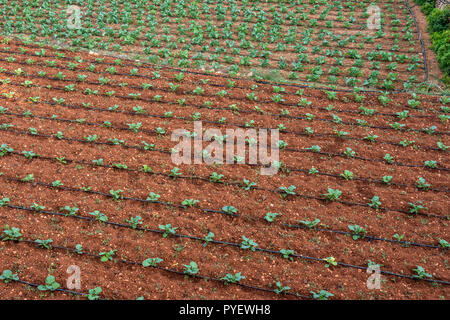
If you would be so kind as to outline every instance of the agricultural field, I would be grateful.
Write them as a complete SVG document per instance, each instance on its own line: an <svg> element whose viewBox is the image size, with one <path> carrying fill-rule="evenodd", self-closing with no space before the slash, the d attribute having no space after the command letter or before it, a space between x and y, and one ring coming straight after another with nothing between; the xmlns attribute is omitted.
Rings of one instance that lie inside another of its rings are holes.
<svg viewBox="0 0 450 320"><path fill-rule="evenodd" d="M1 22L6 36L0 37L0 298L5 299L91 299L249 300L448 299L450 291L449 135L450 98L447 94L410 92L411 87L426 80L420 41L405 1L374 1L382 8L384 31L370 38L364 32L366 1L308 1L276 2L252 1L0 1L0 10L12 18ZM61 25L66 4L82 6L87 18L81 31L66 30ZM174 159L183 150L173 133L179 130L195 151L178 164ZM276 72L282 79L255 78L253 69L267 59L259 74ZM230 138L229 129L245 132L243 140ZM270 146L261 147L262 132L268 131ZM220 147L233 163L220 163ZM298 56L309 58L300 62L304 69L294 70ZM251 162L256 145L260 162ZM334 76L327 71L333 67L342 70ZM262 162L263 154L272 155L271 161ZM357 75L346 74L355 68L362 72ZM279 61L287 61L287 68L280 67ZM240 62L249 56L249 66Z"/></svg>
<svg viewBox="0 0 450 320"><path fill-rule="evenodd" d="M48 43L113 53L145 60L146 62L183 68L192 67L208 72L293 83L305 83L320 87L363 87L386 90L408 90L422 84L428 77L424 46L413 14L406 0L356 1L299 0L293 1L222 1L126 0L78 0L68 1L14 0L0 0L0 14L7 18L0 23L0 29L5 36L21 36L34 41L44 41ZM371 24L373 12L367 9L373 4L379 8L379 27L374 29ZM68 5L76 5L79 11L66 9ZM73 27L68 30L66 21L70 21Z"/></svg>

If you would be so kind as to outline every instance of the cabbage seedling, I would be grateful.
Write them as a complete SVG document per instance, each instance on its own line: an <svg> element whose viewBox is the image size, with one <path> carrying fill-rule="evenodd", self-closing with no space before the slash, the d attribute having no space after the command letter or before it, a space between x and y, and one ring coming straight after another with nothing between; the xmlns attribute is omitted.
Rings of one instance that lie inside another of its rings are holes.
<svg viewBox="0 0 450 320"><path fill-rule="evenodd" d="M43 291L54 291L59 288L60 288L60 284L55 281L55 277L51 275L50 275L46 278L45 283L45 285L39 285L37 288L38 290Z"/></svg>
<svg viewBox="0 0 450 320"><path fill-rule="evenodd" d="M155 267L164 260L162 259L157 257L155 258L149 258L143 261L142 264L145 267Z"/></svg>
<svg viewBox="0 0 450 320"><path fill-rule="evenodd" d="M198 273L199 269L196 262L192 261L191 261L189 265L184 265L185 268L184 273L188 275L194 275Z"/></svg>
<svg viewBox="0 0 450 320"><path fill-rule="evenodd" d="M0 280L2 280L6 283L8 283L12 281L18 281L19 279L18 275L17 274L13 274L12 271L8 270L4 270L2 274L0 276Z"/></svg>

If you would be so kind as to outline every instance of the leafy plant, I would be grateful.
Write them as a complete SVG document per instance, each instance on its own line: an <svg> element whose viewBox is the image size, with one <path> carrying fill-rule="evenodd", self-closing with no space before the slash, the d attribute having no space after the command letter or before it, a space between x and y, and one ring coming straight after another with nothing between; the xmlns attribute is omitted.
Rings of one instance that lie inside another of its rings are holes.
<svg viewBox="0 0 450 320"><path fill-rule="evenodd" d="M449 249L450 247L450 246L449 242L445 241L447 240L441 239L440 238L439 243L442 247L442 248L447 249Z"/></svg>
<svg viewBox="0 0 450 320"><path fill-rule="evenodd" d="M38 290L43 291L54 291L60 288L60 284L57 282L56 281L54 276L50 275L46 278L44 285L39 285L37 288Z"/></svg>
<svg viewBox="0 0 450 320"><path fill-rule="evenodd" d="M293 259L292 255L294 255L294 250L288 249L281 249L280 252L283 257L283 258L288 259L291 261L293 261Z"/></svg>
<svg viewBox="0 0 450 320"><path fill-rule="evenodd" d="M108 217L104 214L97 210L96 210L92 212L89 212L89 215L91 215L95 217L95 219L99 221L100 222L106 222L108 221Z"/></svg>
<svg viewBox="0 0 450 320"><path fill-rule="evenodd" d="M216 183L220 183L224 182L222 180L224 176L223 174L219 174L215 172L213 172L209 178L210 181Z"/></svg>
<svg viewBox="0 0 450 320"><path fill-rule="evenodd" d="M215 236L213 232L208 232L208 234L202 239L206 242L203 245L205 248L209 242L213 241L214 236Z"/></svg>
<svg viewBox="0 0 450 320"><path fill-rule="evenodd" d="M285 187L283 186L279 188L280 193L283 199L290 195L296 195L295 191L296 187L297 186L291 185L289 187Z"/></svg>
<svg viewBox="0 0 450 320"><path fill-rule="evenodd" d="M196 206L199 202L199 200L193 199L185 199L182 201L182 205L186 208L188 207L192 207Z"/></svg>
<svg viewBox="0 0 450 320"><path fill-rule="evenodd" d="M426 182L425 178L421 177L419 177L416 183L418 184L416 185L418 189L427 190L432 186L430 184Z"/></svg>
<svg viewBox="0 0 450 320"><path fill-rule="evenodd" d="M196 275L199 271L199 269L197 263L193 261L191 261L189 265L184 265L185 269L184 268L184 273L188 275Z"/></svg>
<svg viewBox="0 0 450 320"><path fill-rule="evenodd" d="M368 206L374 209L376 209L380 208L381 204L380 198L376 195L371 198L370 203L368 203Z"/></svg>
<svg viewBox="0 0 450 320"><path fill-rule="evenodd" d="M90 300L99 300L100 296L99 295L101 294L102 290L100 287L97 287L93 289L89 289L88 294L85 296Z"/></svg>
<svg viewBox="0 0 450 320"><path fill-rule="evenodd" d="M275 284L276 288L274 290L275 293L278 294L282 294L288 292L291 288L288 286L281 286L283 285L279 282L276 282Z"/></svg>
<svg viewBox="0 0 450 320"><path fill-rule="evenodd" d="M344 178L344 179L348 181L349 180L353 180L354 177L353 172L352 172L348 170L344 170L344 173L340 174L340 176Z"/></svg>
<svg viewBox="0 0 450 320"><path fill-rule="evenodd" d="M327 264L325 264L326 269L327 268L331 266L337 266L338 264L334 257L330 256L332 257L323 258L325 259L323 260L327 262Z"/></svg>
<svg viewBox="0 0 450 320"><path fill-rule="evenodd" d="M383 182L389 185L393 178L392 176L383 176L382 179Z"/></svg>
<svg viewBox="0 0 450 320"><path fill-rule="evenodd" d="M258 244L251 239L244 236L242 236L243 242L242 240L240 248L246 250L248 249L252 251L255 251L258 246Z"/></svg>
<svg viewBox="0 0 450 320"><path fill-rule="evenodd" d="M416 214L420 213L422 210L426 210L427 208L421 205L421 202L418 202L417 204L410 202L408 203L410 207L409 213Z"/></svg>
<svg viewBox="0 0 450 320"><path fill-rule="evenodd" d="M222 211L228 214L232 215L237 214L238 210L233 206L224 206L223 208L222 206Z"/></svg>
<svg viewBox="0 0 450 320"><path fill-rule="evenodd" d="M4 270L0 276L0 280L2 280L6 283L8 283L14 281L18 281L19 279L18 275L10 270Z"/></svg>
<svg viewBox="0 0 450 320"><path fill-rule="evenodd" d="M412 270L416 272L416 275L413 276L420 279L422 279L425 277L428 278L432 278L432 275L426 272L424 268L420 266L417 266L417 268Z"/></svg>
<svg viewBox="0 0 450 320"><path fill-rule="evenodd" d="M155 267L164 260L156 256L156 258L151 258L145 259L142 263L143 266L146 267Z"/></svg>
<svg viewBox="0 0 450 320"><path fill-rule="evenodd" d="M280 213L275 213L269 212L265 215L264 219L269 222L273 222L275 219L279 214Z"/></svg>
<svg viewBox="0 0 450 320"><path fill-rule="evenodd" d="M163 236L165 238L169 236L170 235L175 235L176 233L176 229L179 229L176 227L172 227L172 225L171 224L167 224L165 225L159 225L159 229L163 230L164 231Z"/></svg>
<svg viewBox="0 0 450 320"><path fill-rule="evenodd" d="M348 227L353 233L352 237L354 241L362 237L367 231L363 228L358 225L354 224L356 225L348 225Z"/></svg>
<svg viewBox="0 0 450 320"><path fill-rule="evenodd" d="M8 198L4 198L0 199L0 207L2 207L6 206L10 203L10 199Z"/></svg>
<svg viewBox="0 0 450 320"><path fill-rule="evenodd" d="M127 220L125 221L128 223L132 226L133 229L135 229L144 222L142 222L142 217L138 215L139 216L131 217Z"/></svg>
<svg viewBox="0 0 450 320"><path fill-rule="evenodd" d="M245 276L242 276L240 272L233 275L229 273L224 276L224 277L220 279L223 280L227 283L237 283L241 281L243 279L245 279Z"/></svg>
<svg viewBox="0 0 450 320"><path fill-rule="evenodd" d="M109 250L111 251L100 252L99 255L101 258L99 259L103 262L112 261L114 256L115 256L115 252L118 250Z"/></svg>
<svg viewBox="0 0 450 320"><path fill-rule="evenodd" d="M53 240L51 239L43 240L37 239L34 241L39 247L47 249L51 249L51 245L53 242Z"/></svg>
<svg viewBox="0 0 450 320"><path fill-rule="evenodd" d="M177 167L175 167L170 171L169 176L175 179L183 174L181 173L179 168Z"/></svg>
<svg viewBox="0 0 450 320"><path fill-rule="evenodd" d="M342 194L341 190L329 188L327 189L327 193L323 194L324 198L330 201L335 201L339 199Z"/></svg>
<svg viewBox="0 0 450 320"><path fill-rule="evenodd" d="M149 197L148 196L146 200L148 201L155 202L157 202L159 200L160 196L160 195L153 192L150 192Z"/></svg>
<svg viewBox="0 0 450 320"><path fill-rule="evenodd" d="M328 300L328 298L333 296L335 295L325 290L321 290L317 293L311 290L311 294L312 294L314 299L319 300Z"/></svg>

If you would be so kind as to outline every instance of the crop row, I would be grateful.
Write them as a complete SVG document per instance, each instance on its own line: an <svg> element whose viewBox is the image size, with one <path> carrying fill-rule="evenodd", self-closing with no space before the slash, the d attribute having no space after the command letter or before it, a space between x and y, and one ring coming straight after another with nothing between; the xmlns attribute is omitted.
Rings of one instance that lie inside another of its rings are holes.
<svg viewBox="0 0 450 320"><path fill-rule="evenodd" d="M11 64L15 64L32 66L34 65L43 66L46 68L57 68L61 70L68 70L72 71L79 70L89 74L106 75L113 78L116 76L127 76L131 78L139 78L153 80L161 78L161 68L140 63L132 64L125 63L119 59L109 62L105 62L104 58L88 59L82 59L78 56L73 58L66 57L63 51L58 50L55 55L49 54L46 50L42 49L36 51L32 54L28 53L29 49L23 49L28 45L22 44L18 51L14 51L9 47L4 47L0 52L13 54L17 57L5 57L4 59ZM236 89L248 89L248 87L241 87L234 81L229 80L225 85L217 83L211 82L211 79L204 79L204 82L199 82L197 78L197 83L205 86L220 87L232 91ZM290 96L307 95L298 90L293 92L286 90L292 86L286 85L273 86L273 92L278 93L285 98L289 98ZM354 98L356 102L363 102L366 97L357 94L364 90L354 88ZM334 90L330 89L327 93L327 99L332 100L337 97ZM385 105L392 104L386 97L379 99L378 103ZM405 107L411 107L421 110L421 103L416 103L412 106L405 103ZM37 61L34 59L18 60L17 56L30 56L38 59ZM46 60L43 58L56 58L59 60L68 60L67 65L54 60ZM183 83L184 76L180 76L180 78L174 77L175 82ZM108 65L111 67L104 67L103 71L97 69L97 65ZM418 95L411 94L411 100L420 99ZM217 75L212 74L204 75L211 77L217 77ZM265 101L264 100L260 103L274 102L273 100ZM144 72L148 69L153 70L153 72ZM283 104L282 100L275 102ZM196 73L191 71L185 71L188 73ZM66 77L59 77L60 81ZM232 99L234 94L229 94ZM78 82L85 79L77 79ZM175 76L172 72L170 76ZM124 67L132 67L129 69Z"/></svg>
<svg viewBox="0 0 450 320"><path fill-rule="evenodd" d="M138 46L137 52L143 51L153 63L161 63L161 57L166 57L162 64L176 64L181 67L187 67L192 64L204 69L207 64L214 69L224 69L223 63L230 66L227 71L233 76L246 71L262 53L260 67L264 69L271 67L283 72L291 68L288 78L295 81L319 82L324 72L321 66L327 63L326 55L316 56L315 52L320 52L323 47L330 46L330 41L325 39L326 33L320 33L319 38L322 42L311 50L313 62L309 61L309 54L304 52L307 48L299 44L294 48L300 54L296 60L283 56L275 64L270 62L271 51L268 46L263 44L263 52L257 52L253 43L255 39L245 39L249 33L248 26L244 24L238 27L241 41L240 46L245 50L250 49L248 57L234 44L232 28L233 24L217 27L213 24L206 25L207 35L211 39L207 45L202 24L192 25L193 34L188 33L189 28L183 27L182 18L177 19L178 31L185 34L175 34L166 23L169 17L164 17L162 22L153 18L146 22L138 18L139 27L133 30L128 27L132 19L122 24L118 34L103 21L106 14L97 18L95 24L88 20L84 28L76 31L68 29L59 19L66 20L65 13L61 13L61 17L55 14L39 23L34 23L33 9L24 11L29 20L26 27L17 17L4 24L3 29L8 34L30 32L41 37L51 35L57 38L68 38L75 47L82 46L92 48L108 49L111 43L117 43L111 47L116 51L126 52L130 48L135 48L139 40L144 48ZM364 72L362 56L357 49L351 49L344 54L356 61L349 75L340 81L339 66L333 67L327 80L331 85L336 84L352 87L359 84L371 87L378 86L387 90L392 90L399 85L395 82L402 76L393 71L379 80L380 72L375 70L364 83L359 78L368 74ZM302 32L302 43L307 46L311 46L313 29L320 27L317 19L310 19L309 28ZM368 59L392 60L395 55L390 52L380 52L381 46L377 45L378 52L373 50ZM261 25L255 24L253 28L253 38L257 29L257 42L264 43L265 33ZM298 41L296 28L290 28L286 41L291 44ZM349 41L356 42L356 35L350 35L348 40L334 36L339 45L345 46ZM190 37L191 44L187 44L174 57L170 57L179 44L187 41L184 36ZM400 22L392 12L390 16L393 32L398 31ZM200 51L208 52L210 46L219 49L207 59ZM400 34L396 32L391 50L400 45ZM162 23L165 34L161 35L161 41L154 34ZM275 25L275 32L270 41L278 41L281 33ZM343 23L343 28L350 28L355 19L352 15L350 20ZM411 88L415 79L410 77L405 83L405 88ZM341 57L336 57L337 64L344 65L344 55L340 51ZM165 52L158 49L162 40L168 44ZM417 62L422 59L415 57L419 60L408 66L410 72L418 67ZM306 73L304 63L317 65ZM286 46L280 42L281 46L276 46L275 51L283 52ZM385 33L381 29L375 33L375 37L385 37ZM396 58L403 61L408 57L404 54L400 54ZM414 20L410 19L404 28L411 28ZM326 28L333 28L333 20L326 22ZM339 50L333 52L329 49L327 55L339 55ZM411 41L413 34L407 30L407 41ZM134 14L127 8L124 12L131 18ZM225 30L225 39L221 39L220 29ZM366 42L373 42L373 36L367 35ZM389 64L392 70L397 68L395 61ZM297 72L308 74L302 80ZM123 42L122 46L116 42L118 35ZM241 56L240 61L235 61L232 55ZM110 24L119 23L119 18L111 20ZM255 76L262 78L269 76L262 73ZM379 69L379 62L375 61L373 66ZM363 16L366 20L370 14L364 12ZM91 8L89 12L89 16L97 9ZM189 53L196 51L197 55L191 57ZM229 56L226 47L233 50ZM142 26L146 24L151 28L147 30ZM39 16L47 15L41 10ZM102 40L104 36L109 37L107 41ZM300 19L306 19L305 12ZM18 16L13 11L9 15ZM321 17L325 21L327 13ZM327 35L333 35L332 30ZM344 18L339 16L339 20Z"/></svg>
<svg viewBox="0 0 450 320"><path fill-rule="evenodd" d="M95 221L107 225L111 225L115 227L130 228L137 230L159 234L165 238L169 237L179 237L208 244L215 244L223 246L230 246L239 248L243 250L248 250L262 252L272 254L277 254L288 260L295 258L325 263L329 265L355 269L366 270L370 267L349 264L337 261L333 257L321 258L311 257L295 253L293 250L275 250L259 247L257 243L244 236L241 243L236 243L214 239L214 234L208 233L207 237L199 237L177 233L175 228L170 225L160 225L158 229L143 228L139 226L142 222L140 217L132 217L129 225L113 222L109 222L106 216L101 214L97 211L93 212L94 218L83 216L79 216L74 212L69 212L69 216L87 221ZM425 270L422 267L418 266L416 275L410 275L398 273L386 270L380 270L381 274L442 284L449 285L449 281L437 279L432 279L424 274ZM69 250L79 254L86 254L100 259L104 262L108 261L112 261L116 254L116 250L94 254L87 251L81 245ZM23 241L21 232L18 228L8 227L3 232L2 241ZM44 240L36 239L38 240L25 240L25 242L33 243L39 247L46 249L56 249L59 247L52 244L52 239ZM10 206L11 208L29 211L41 211L45 214L67 216L68 213L47 211L36 206L30 208L15 206ZM145 262L130 262L136 265L147 267L152 266L156 266L157 263L146 264ZM189 265L185 265L186 267L185 272L177 272L180 274L196 275L198 271L192 274L188 273ZM119 259L118 262L125 262L128 260ZM162 262L162 258L158 258L158 263ZM274 290L265 290L281 294ZM228 282L223 278L218 281ZM299 294L291 293L297 296ZM360 236L356 235L357 239Z"/></svg>
<svg viewBox="0 0 450 320"><path fill-rule="evenodd" d="M70 68L77 68L80 62L84 62L94 64L93 68L90 66L84 71L98 74L121 75L126 75L131 78L136 77L151 79L158 79L157 75L161 72L171 72L172 77L174 72L184 72L189 75L202 75L220 80L217 82L208 81L206 84L217 87L221 87L231 89L248 89L248 86L243 87L231 80L244 80L244 79L211 73L184 69L175 68L168 66L159 66L152 64L140 62L131 63L125 62L120 59L106 56L106 61L104 56L100 58L91 59L84 57L81 61L79 56L72 57L77 50L76 48L64 49L58 46L54 46L53 50L56 54L51 54L42 48L43 44L36 45L28 40L20 40L19 52L15 51L12 53L20 55L39 57L56 58L59 60L73 61L77 62L70 64ZM280 93L284 95L295 95L299 92L298 88L303 89L310 87L290 84L279 84L276 86L272 83L275 88L281 88ZM142 70L152 70L153 72L142 75L140 73L134 74L128 69L121 69L124 67L140 68ZM114 68L105 68L105 72L96 71L95 65L105 65L114 66ZM362 92L370 95L377 92L354 88L352 92L357 93ZM56 65L56 61L51 62L44 61L48 67ZM329 88L329 92L348 91L334 88ZM27 52L31 49L24 49L28 48L41 49L31 54ZM429 96L426 100L436 101L437 96ZM4 46L2 52L6 53L12 48ZM272 84L265 81L257 80L256 83L267 84ZM12 39L4 39L4 44L9 44ZM198 78L193 78L194 83L199 84ZM63 64L58 64L59 68L66 69ZM295 91L288 90L291 88L297 88ZM381 99L377 102L385 104ZM325 91L319 91L315 93L320 93ZM387 100L386 104L391 104ZM179 82L184 79L178 79ZM304 96L308 96L307 92ZM400 97L396 94L396 98Z"/></svg>

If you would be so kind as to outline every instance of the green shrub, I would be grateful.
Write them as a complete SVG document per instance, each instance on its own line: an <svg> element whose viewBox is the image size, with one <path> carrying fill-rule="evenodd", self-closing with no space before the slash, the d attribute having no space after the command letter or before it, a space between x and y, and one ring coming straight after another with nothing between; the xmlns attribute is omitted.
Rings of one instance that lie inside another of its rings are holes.
<svg viewBox="0 0 450 320"><path fill-rule="evenodd" d="M435 7L433 3L429 3L427 2L421 6L421 9L423 13L427 16L435 9Z"/></svg>
<svg viewBox="0 0 450 320"><path fill-rule="evenodd" d="M421 6L427 4L432 4L434 7L434 4L435 0L414 0L414 2Z"/></svg>
<svg viewBox="0 0 450 320"><path fill-rule="evenodd" d="M448 7L443 10L437 9L438 8L433 9L429 15L427 17L428 27L428 31L432 33L435 32L439 32L447 30L450 28L450 7L449 9Z"/></svg>
<svg viewBox="0 0 450 320"><path fill-rule="evenodd" d="M448 75L450 74L450 30L446 30L442 32L436 32L432 34L431 38L433 46L433 50L436 52L439 65L442 71Z"/></svg>

